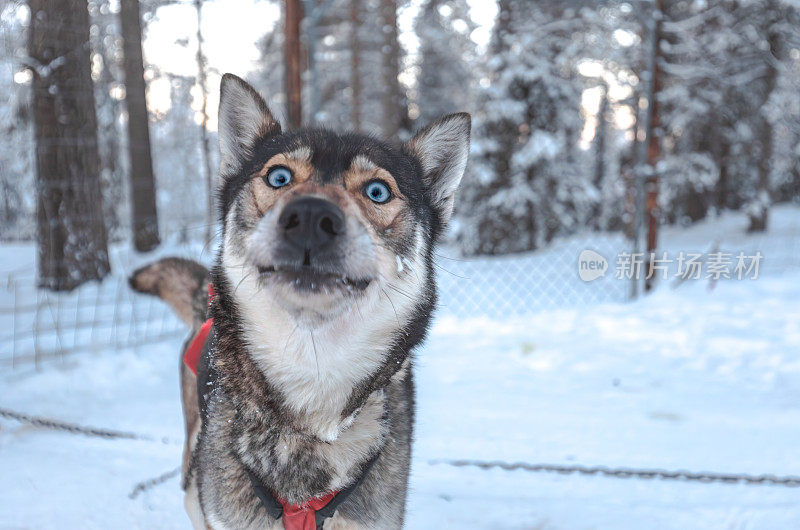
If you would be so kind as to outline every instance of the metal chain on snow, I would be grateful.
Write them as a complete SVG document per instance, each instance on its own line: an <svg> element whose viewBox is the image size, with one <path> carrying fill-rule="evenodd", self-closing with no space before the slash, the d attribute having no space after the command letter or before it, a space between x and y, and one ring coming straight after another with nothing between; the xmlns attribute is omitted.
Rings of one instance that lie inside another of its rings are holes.
<svg viewBox="0 0 800 530"><path fill-rule="evenodd" d="M135 433L90 427L44 418L32 416L2 408L0 408L0 417L9 419L33 426L93 437L98 437L108 439L126 439L148 441L157 441L152 437ZM167 481L179 474L181 470L180 466L154 478L138 483L129 495L129 499L135 499L139 494ZM168 438L162 438L162 443L169 443Z"/></svg>
<svg viewBox="0 0 800 530"><path fill-rule="evenodd" d="M532 464L521 462L511 463L500 461L454 460L431 460L430 465L444 464L456 467L476 467L483 469L500 468L508 471L519 470L530 472L547 472L565 474L600 475L615 478L657 479L689 482L761 485L772 485L788 487L800 487L800 476L779 476L772 474L753 475L736 473L694 472L683 470L673 471L658 469L614 468L603 466L566 465L546 464Z"/></svg>
<svg viewBox="0 0 800 530"><path fill-rule="evenodd" d="M520 470L530 472L546 472L563 474L600 475L613 478L659 479L689 482L761 485L772 485L788 487L800 487L800 476L767 474L755 475L736 473L696 472L681 470L646 469L621 467L545 464L533 464L522 462L517 462L466 460L451 460L442 459L429 461L431 465L443 464L455 467L476 467L484 470L497 468L509 471ZM0 417L39 427L88 436L110 439L126 439L156 441L153 437L135 433L90 427L38 417L0 408ZM180 471L178 467L154 478L137 484L129 496L132 500L139 494L178 475ZM169 443L169 439L163 438L162 443Z"/></svg>
<svg viewBox="0 0 800 530"><path fill-rule="evenodd" d="M181 465L171 470L151 479L138 483L134 488L129 495L129 499L134 499L140 494L177 476L181 471Z"/></svg>
<svg viewBox="0 0 800 530"><path fill-rule="evenodd" d="M126 439L154 441L154 438L144 435L129 432L119 431L89 427L40 417L33 416L9 410L4 408L0 408L0 417L14 420L26 424L44 428L63 431L75 434L81 434L87 436L104 438L109 439ZM166 439L163 439L164 443L168 443Z"/></svg>

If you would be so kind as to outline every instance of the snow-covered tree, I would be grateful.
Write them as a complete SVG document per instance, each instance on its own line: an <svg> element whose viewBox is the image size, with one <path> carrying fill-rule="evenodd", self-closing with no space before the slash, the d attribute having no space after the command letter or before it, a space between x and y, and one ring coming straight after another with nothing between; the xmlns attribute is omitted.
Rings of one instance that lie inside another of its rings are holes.
<svg viewBox="0 0 800 530"><path fill-rule="evenodd" d="M127 160L122 156L127 136L121 118L125 114L122 99L126 93L121 61L122 47L118 10L120 5L113 5L110 0L93 0L89 6L92 21L98 29L92 36L91 42L94 55L94 66L95 70L94 87L98 124L98 143L103 191L104 216L110 240L118 240L128 236L128 201L125 179Z"/></svg>
<svg viewBox="0 0 800 530"><path fill-rule="evenodd" d="M710 209L747 207L751 218L751 229L764 229L770 201L770 178L775 162L774 137L781 114L776 108L785 96L785 82L781 80L790 72L786 42L798 40L797 9L783 0L751 0L746 2L718 0L711 2L666 2L664 9L664 38L661 43L663 86L659 99L661 120L660 138L666 155L659 167L663 173L659 202L666 220L690 222L705 217ZM713 175L717 176L714 182L707 180ZM689 171L690 165L699 171Z"/></svg>
<svg viewBox="0 0 800 530"><path fill-rule="evenodd" d="M572 69L575 62L571 54L572 34L581 28L580 17L572 10L560 10L558 18L553 15L554 6L519 0L502 0L489 53L490 79L481 93L474 128L474 153L459 204L455 226L463 251L473 254L499 254L534 249L548 242L558 235L572 232L584 226L597 194L591 183L591 172L586 170L586 156L576 147L582 125L580 87Z"/></svg>
<svg viewBox="0 0 800 530"><path fill-rule="evenodd" d="M5 95L0 106L0 240L31 239L35 234L35 220L36 202L32 192L35 188L33 174L33 149L32 112L30 106L30 92L31 72L18 63L18 58L25 55L24 49L27 35L20 12L25 9L23 1L5 3L0 9L0 57L0 73L0 93Z"/></svg>

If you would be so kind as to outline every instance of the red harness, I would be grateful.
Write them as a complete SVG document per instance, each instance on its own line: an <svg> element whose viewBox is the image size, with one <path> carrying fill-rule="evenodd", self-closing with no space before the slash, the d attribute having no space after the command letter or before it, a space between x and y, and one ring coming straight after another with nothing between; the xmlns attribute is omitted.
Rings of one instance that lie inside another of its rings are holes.
<svg viewBox="0 0 800 530"><path fill-rule="evenodd" d="M184 354L183 363L197 376L197 370L203 347L206 341L213 324L213 318L208 318L202 325L200 329L191 342ZM208 283L208 302L210 307L215 295L215 291L212 283Z"/></svg>
<svg viewBox="0 0 800 530"><path fill-rule="evenodd" d="M279 502L282 508L282 518L285 530L316 530L322 526L322 521L318 525L316 512L328 505L338 494L338 489L320 497L310 499L300 504L290 504L285 500L272 494L273 498ZM184 364L196 375L203 348L213 325L213 318L209 318L203 324L187 348L183 358ZM210 306L215 295L213 284L209 283L208 288Z"/></svg>
<svg viewBox="0 0 800 530"><path fill-rule="evenodd" d="M285 530L316 530L318 527L316 519L316 512L326 506L335 497L338 492L334 491L321 497L311 499L302 504L296 505L289 504L283 499L277 498L283 508L283 514L282 518Z"/></svg>

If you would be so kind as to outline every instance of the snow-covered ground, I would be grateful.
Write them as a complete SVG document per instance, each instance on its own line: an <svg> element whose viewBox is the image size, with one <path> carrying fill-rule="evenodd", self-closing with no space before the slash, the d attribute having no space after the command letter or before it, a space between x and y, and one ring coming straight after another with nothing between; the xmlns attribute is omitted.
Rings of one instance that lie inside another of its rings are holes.
<svg viewBox="0 0 800 530"><path fill-rule="evenodd" d="M526 315L498 316L443 309L427 343L417 354L418 414L407 528L444 528L573 530L578 529L791 529L800 527L799 489L764 486L704 484L457 468L431 462L443 458L497 460L800 475L800 207L777 207L768 235L744 236L745 219L733 214L686 229L665 229L663 247L670 252L706 250L718 241L721 250L761 251L765 258L758 280L723 280L710 289L708 281L687 281L675 289L666 284L654 294L633 303L609 302L546 308ZM176 370L180 338L118 352L73 354L57 365L0 372L0 406L79 423L152 435L157 441L102 440L38 429L0 419L0 528L107 528L188 529L177 478L129 500L134 484L174 468L179 462L182 434ZM575 290L606 287L580 282L572 262ZM450 289L460 277L442 272L443 284ZM442 298L449 309L458 306L454 296L445 291ZM523 259L562 259L544 251ZM463 265L456 261L443 265L452 271ZM474 287L487 297L485 285ZM503 297L506 287L492 291Z"/></svg>

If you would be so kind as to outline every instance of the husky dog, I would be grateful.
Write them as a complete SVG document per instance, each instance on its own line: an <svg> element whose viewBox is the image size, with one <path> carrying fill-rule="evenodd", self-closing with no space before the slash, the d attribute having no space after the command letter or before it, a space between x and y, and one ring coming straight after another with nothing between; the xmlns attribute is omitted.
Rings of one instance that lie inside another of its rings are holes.
<svg viewBox="0 0 800 530"><path fill-rule="evenodd" d="M140 269L130 278L133 289L163 297L196 332L206 318L206 283L215 289L207 314L214 320L196 375L181 364L182 395L187 437L183 462L187 512L197 529L315 528L336 529L397 529L403 526L409 472L414 411L412 351L425 338L436 300L432 251L453 211L454 196L465 169L469 149L470 117L467 113L451 114L431 123L402 145L391 145L363 135L315 129L284 132L257 91L237 77L226 73L222 80L219 120L222 244L211 272L193 262L172 257ZM297 525L286 510L310 511L316 519ZM316 507L337 492L335 510Z"/></svg>

